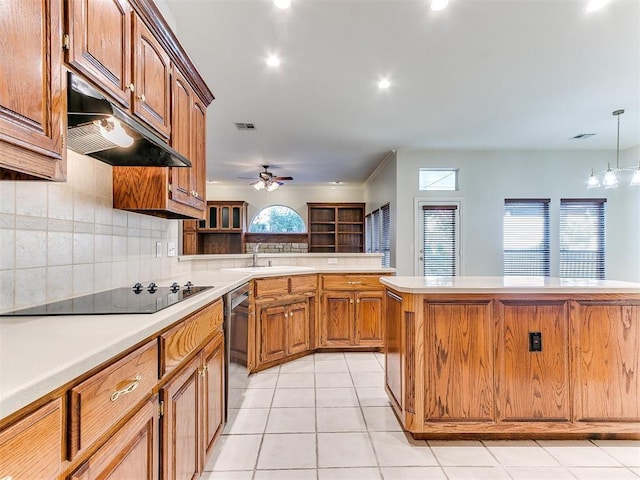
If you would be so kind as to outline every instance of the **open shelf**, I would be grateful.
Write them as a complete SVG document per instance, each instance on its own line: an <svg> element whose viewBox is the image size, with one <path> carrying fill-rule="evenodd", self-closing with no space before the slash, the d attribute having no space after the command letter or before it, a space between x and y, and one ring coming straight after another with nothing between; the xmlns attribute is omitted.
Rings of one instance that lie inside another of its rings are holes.
<svg viewBox="0 0 640 480"><path fill-rule="evenodd" d="M309 252L324 253L359 253L364 252L364 221L365 203L308 203L309 239Z"/></svg>

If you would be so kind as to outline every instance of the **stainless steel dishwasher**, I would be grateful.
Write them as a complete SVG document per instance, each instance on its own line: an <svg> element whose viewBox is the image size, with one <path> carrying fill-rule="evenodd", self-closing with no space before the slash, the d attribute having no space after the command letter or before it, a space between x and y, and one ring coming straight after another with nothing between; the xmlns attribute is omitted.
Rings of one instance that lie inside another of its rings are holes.
<svg viewBox="0 0 640 480"><path fill-rule="evenodd" d="M249 291L249 284L246 283L227 293L224 297L224 307L225 315L224 322L225 344L225 422L229 408L237 408L248 383L247 355L248 349L248 321L250 300Z"/></svg>

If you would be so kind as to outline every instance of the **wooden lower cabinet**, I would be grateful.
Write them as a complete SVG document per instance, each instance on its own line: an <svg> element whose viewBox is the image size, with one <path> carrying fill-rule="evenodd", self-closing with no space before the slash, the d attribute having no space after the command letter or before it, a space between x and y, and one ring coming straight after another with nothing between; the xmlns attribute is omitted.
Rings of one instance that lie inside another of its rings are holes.
<svg viewBox="0 0 640 480"><path fill-rule="evenodd" d="M69 480L97 480L101 479L120 480L132 479L141 480L154 480L158 478L159 456L158 413L158 404L157 395L147 403L130 419L126 422L116 434L112 437L93 455L69 476Z"/></svg>
<svg viewBox="0 0 640 480"><path fill-rule="evenodd" d="M259 362L262 364L282 359L292 355L310 350L310 300L305 298L288 304L266 305L258 307L260 337L259 338Z"/></svg>
<svg viewBox="0 0 640 480"><path fill-rule="evenodd" d="M59 398L47 404L16 423L0 432L0 479L25 480L50 480L57 479L62 467L63 424L62 399Z"/></svg>
<svg viewBox="0 0 640 480"><path fill-rule="evenodd" d="M319 347L351 347L355 346L382 347L383 337L382 316L384 301L384 291L361 292L325 291L322 296L322 310L320 328L320 338Z"/></svg>
<svg viewBox="0 0 640 480"><path fill-rule="evenodd" d="M223 382L223 336L219 334L205 346L201 352L180 369L175 375L161 390L161 398L163 402L162 430L163 434L162 443L163 461L162 478L166 480L193 480L199 477L203 469L207 452L211 449L213 442L222 429L223 407L222 397L224 393Z"/></svg>

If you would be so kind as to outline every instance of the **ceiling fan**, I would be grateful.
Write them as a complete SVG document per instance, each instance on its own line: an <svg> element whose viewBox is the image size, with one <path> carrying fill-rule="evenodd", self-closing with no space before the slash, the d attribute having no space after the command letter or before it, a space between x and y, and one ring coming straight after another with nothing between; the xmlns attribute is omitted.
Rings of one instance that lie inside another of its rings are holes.
<svg viewBox="0 0 640 480"><path fill-rule="evenodd" d="M258 174L259 180L251 184L256 190L261 190L265 189L268 191L273 191L283 185L283 181L288 181L293 180L293 177L288 176L286 177L279 176L275 176L270 172L268 171L269 165L263 165L264 171Z"/></svg>

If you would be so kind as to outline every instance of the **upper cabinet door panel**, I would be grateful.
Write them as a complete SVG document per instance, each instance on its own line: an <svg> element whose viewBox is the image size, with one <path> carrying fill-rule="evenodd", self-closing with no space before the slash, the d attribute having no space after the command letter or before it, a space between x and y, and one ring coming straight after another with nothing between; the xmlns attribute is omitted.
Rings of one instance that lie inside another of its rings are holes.
<svg viewBox="0 0 640 480"><path fill-rule="evenodd" d="M69 0L68 20L69 32L69 49L67 53L67 62L85 74L127 108L130 104L131 64L131 8L125 0Z"/></svg>
<svg viewBox="0 0 640 480"><path fill-rule="evenodd" d="M206 105L196 99L194 94L194 100L192 112L191 133L191 138L192 142L191 149L191 158L193 165L191 172L191 184L195 190L194 198L192 199L193 205L197 208L204 209L206 205L206 145ZM240 214L238 217L242 221L243 216L241 207L237 207ZM243 230L243 222L239 221L237 228Z"/></svg>
<svg viewBox="0 0 640 480"><path fill-rule="evenodd" d="M134 82L135 88L133 106L134 114L141 118L165 136L169 138L170 128L170 61L168 55L139 17L134 16L134 36L135 42L134 65Z"/></svg>
<svg viewBox="0 0 640 480"><path fill-rule="evenodd" d="M171 143L174 149L193 161L191 153L191 134L192 136L191 119L192 91L183 76L174 68L173 73L172 96L172 126ZM186 204L190 204L192 188L191 182L192 168L171 168L172 188L170 195L172 199Z"/></svg>
<svg viewBox="0 0 640 480"><path fill-rule="evenodd" d="M62 100L61 64L61 9L58 1L34 0L29 2L13 1L0 1L0 29L3 33L3 45L0 57L0 141L7 144L0 151L0 165L7 165L25 173L40 173L41 178L62 179L59 175L64 175L52 160L62 160L62 136L64 131L61 112L64 107ZM40 168L25 157L34 153L45 156L52 166L47 171L37 172Z"/></svg>

